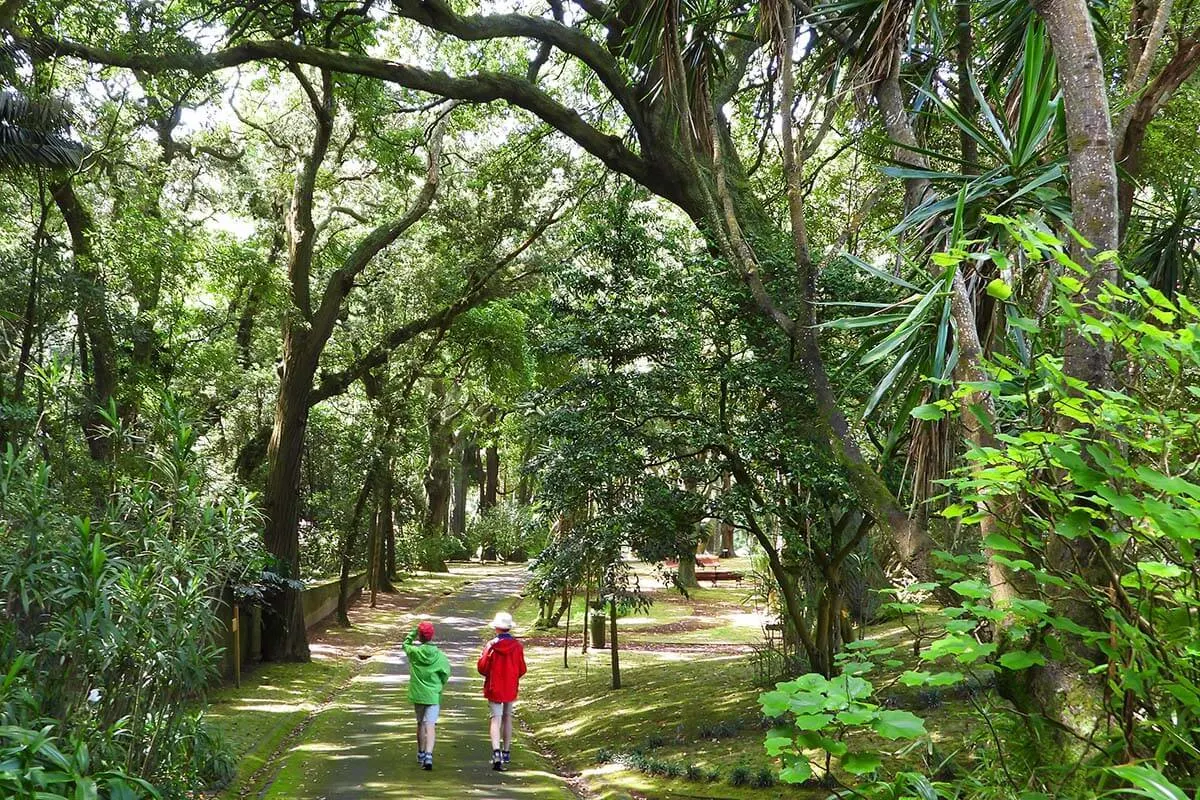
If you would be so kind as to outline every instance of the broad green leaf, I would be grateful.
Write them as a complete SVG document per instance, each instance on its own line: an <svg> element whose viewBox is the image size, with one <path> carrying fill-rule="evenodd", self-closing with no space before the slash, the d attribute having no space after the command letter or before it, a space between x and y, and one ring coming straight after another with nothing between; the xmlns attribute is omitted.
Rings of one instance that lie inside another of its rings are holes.
<svg viewBox="0 0 1200 800"><path fill-rule="evenodd" d="M836 721L844 725L851 726L863 725L873 719L877 712L873 710L863 708L855 709L851 708L840 712L835 717Z"/></svg>
<svg viewBox="0 0 1200 800"><path fill-rule="evenodd" d="M962 682L964 678L964 674L957 672L938 672L929 676L928 685L934 687L941 687L955 685Z"/></svg>
<svg viewBox="0 0 1200 800"><path fill-rule="evenodd" d="M827 690L829 682L823 675L815 672L811 672L800 676L793 681L797 688L804 691L815 692L822 692Z"/></svg>
<svg viewBox="0 0 1200 800"><path fill-rule="evenodd" d="M984 537L983 544L988 548L994 551L1001 551L1017 553L1023 553L1024 549L1017 543L1006 536L996 533L992 533Z"/></svg>
<svg viewBox="0 0 1200 800"><path fill-rule="evenodd" d="M1158 770L1139 765L1124 765L1106 768L1108 771L1133 785L1133 789L1116 790L1117 792L1135 795L1155 800L1189 800L1183 791L1164 776Z"/></svg>
<svg viewBox="0 0 1200 800"><path fill-rule="evenodd" d="M771 736L766 739L764 743L765 749L768 755L773 756L778 756L783 750L793 747L794 741L791 737Z"/></svg>
<svg viewBox="0 0 1200 800"><path fill-rule="evenodd" d="M999 300L1004 301L1008 300L1013 294L1012 288L1002 278L995 278L987 284L986 290L988 295Z"/></svg>
<svg viewBox="0 0 1200 800"><path fill-rule="evenodd" d="M946 414L945 410L935 403L931 403L918 406L910 410L910 416L916 419L930 421L942 419Z"/></svg>
<svg viewBox="0 0 1200 800"><path fill-rule="evenodd" d="M848 752L841 760L841 768L852 775L861 776L876 771L883 764L879 755L875 753L860 753Z"/></svg>
<svg viewBox="0 0 1200 800"><path fill-rule="evenodd" d="M812 731L821 730L833 720L833 715L829 714L802 714L795 716L793 723L797 729L805 731Z"/></svg>
<svg viewBox="0 0 1200 800"><path fill-rule="evenodd" d="M1036 652L1020 650L1005 652L999 659L1000 664L1006 668L1012 670L1022 670L1037 665L1043 665L1046 663L1045 658L1042 654Z"/></svg>
<svg viewBox="0 0 1200 800"><path fill-rule="evenodd" d="M1179 566L1163 562L1147 561L1138 561L1136 567L1139 572L1155 578L1170 579L1179 577L1183 574L1183 570Z"/></svg>
<svg viewBox="0 0 1200 800"><path fill-rule="evenodd" d="M791 697L783 691L768 691L759 695L759 702L765 715L771 717L779 716L788 710Z"/></svg>
<svg viewBox="0 0 1200 800"><path fill-rule="evenodd" d="M877 718L872 724L872 728L882 737L893 740L900 739L913 739L925 734L924 721L910 712L898 710L889 710L880 712Z"/></svg>
<svg viewBox="0 0 1200 800"><path fill-rule="evenodd" d="M977 599L988 599L991 595L991 588L980 581L976 580L963 580L950 585L950 587L953 591L962 596Z"/></svg>
<svg viewBox="0 0 1200 800"><path fill-rule="evenodd" d="M793 784L800 784L809 780L813 776L812 767L806 759L801 759L787 766L782 769L779 774L780 780L786 783Z"/></svg>

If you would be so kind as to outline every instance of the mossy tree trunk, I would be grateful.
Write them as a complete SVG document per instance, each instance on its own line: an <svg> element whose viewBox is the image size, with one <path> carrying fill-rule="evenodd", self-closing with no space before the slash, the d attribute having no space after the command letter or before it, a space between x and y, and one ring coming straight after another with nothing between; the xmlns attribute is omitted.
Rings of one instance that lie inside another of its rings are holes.
<svg viewBox="0 0 1200 800"><path fill-rule="evenodd" d="M345 628L351 626L348 616L348 606L349 584L354 549L357 544L359 523L367 503L373 482L375 465L373 462L368 468L366 477L354 503L349 520L345 527L340 548L340 570L337 615L338 623Z"/></svg>
<svg viewBox="0 0 1200 800"><path fill-rule="evenodd" d="M617 615L617 603L615 598L609 600L611 671L611 689L616 690L621 689L621 677L619 659Z"/></svg>

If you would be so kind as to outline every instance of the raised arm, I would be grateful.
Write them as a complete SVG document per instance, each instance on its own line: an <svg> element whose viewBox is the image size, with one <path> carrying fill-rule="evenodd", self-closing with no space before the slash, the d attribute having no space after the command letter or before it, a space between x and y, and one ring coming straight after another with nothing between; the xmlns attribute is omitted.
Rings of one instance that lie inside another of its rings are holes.
<svg viewBox="0 0 1200 800"><path fill-rule="evenodd" d="M485 647L477 663L477 671L482 675L487 676L490 669L492 656L492 642L489 642Z"/></svg>

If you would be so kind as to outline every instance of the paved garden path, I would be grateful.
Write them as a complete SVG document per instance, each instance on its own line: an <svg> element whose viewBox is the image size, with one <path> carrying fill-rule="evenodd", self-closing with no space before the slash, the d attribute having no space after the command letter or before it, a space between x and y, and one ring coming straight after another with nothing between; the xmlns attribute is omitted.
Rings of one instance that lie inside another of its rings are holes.
<svg viewBox="0 0 1200 800"><path fill-rule="evenodd" d="M520 732L516 732L510 772L498 773L491 770L486 703L481 694L482 680L475 670L475 661L484 642L493 634L485 627L496 610L510 607L527 576L523 569L501 567L441 601L431 612L419 615L434 622L437 643L448 653L453 676L444 696L432 772L421 771L415 760L415 718L406 697L408 670L400 640L374 658L341 694L319 711L289 749L265 797L277 800L368 800L372 798L427 798L431 800L452 800L458 798L493 798L500 800L523 798L576 798L568 785Z"/></svg>

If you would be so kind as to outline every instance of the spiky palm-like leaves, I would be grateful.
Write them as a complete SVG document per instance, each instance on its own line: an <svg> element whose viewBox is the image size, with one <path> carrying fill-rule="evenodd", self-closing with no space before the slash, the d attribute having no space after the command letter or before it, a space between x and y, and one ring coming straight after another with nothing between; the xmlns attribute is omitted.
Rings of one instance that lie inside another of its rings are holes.
<svg viewBox="0 0 1200 800"><path fill-rule="evenodd" d="M1175 186L1175 193L1161 209L1144 205L1138 220L1148 232L1132 259L1132 268L1146 277L1154 287L1172 300L1178 293L1193 294L1200 283L1200 187L1190 182Z"/></svg>
<svg viewBox="0 0 1200 800"><path fill-rule="evenodd" d="M34 99L10 90L0 92L0 168L26 167L27 166L77 169L84 153L82 145L68 137L67 106L63 101L52 99Z"/></svg>
<svg viewBox="0 0 1200 800"><path fill-rule="evenodd" d="M927 150L926 156L953 165L947 170L888 167L884 172L897 178L920 178L947 189L941 196L934 195L908 215L895 232L923 227L953 211L963 191L966 208L975 212L1013 214L1031 210L1048 212L1069 224L1070 210L1065 178L1061 99L1058 92L1056 71L1043 26L1035 18L1026 27L1022 59L1013 78L1014 92L1008 96L999 95L995 88L985 92L972 74L964 77L975 96L982 121L962 116L956 108L935 93L921 90L930 109L976 142L983 164L963 165L956 155ZM990 80L985 84L990 87L1004 87L1006 80Z"/></svg>
<svg viewBox="0 0 1200 800"><path fill-rule="evenodd" d="M48 98L34 98L10 88L0 89L0 169L25 167L78 168L84 152L82 145L69 138L69 108L64 101ZM13 86L17 80L17 64L22 61L23 54L14 42L0 38L0 86Z"/></svg>

